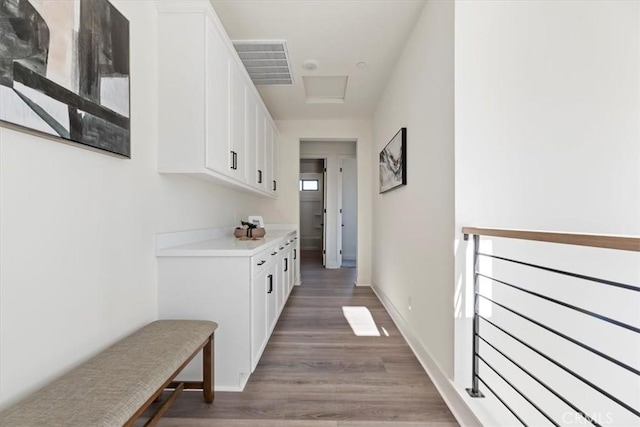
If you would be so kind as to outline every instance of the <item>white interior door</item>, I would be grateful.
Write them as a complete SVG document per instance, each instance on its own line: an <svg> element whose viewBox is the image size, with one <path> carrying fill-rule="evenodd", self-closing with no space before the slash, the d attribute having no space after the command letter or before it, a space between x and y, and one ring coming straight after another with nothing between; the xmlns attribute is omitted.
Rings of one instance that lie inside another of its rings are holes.
<svg viewBox="0 0 640 427"><path fill-rule="evenodd" d="M357 163L355 158L345 158L341 160L341 198L340 219L341 239L340 237L341 248L339 252L340 260L340 265L354 266L356 260L357 250L357 172L356 167Z"/></svg>
<svg viewBox="0 0 640 427"><path fill-rule="evenodd" d="M323 262L323 266L326 267L326 240L327 208L327 161L325 158L323 161L323 180L322 182L326 185L323 185L323 202L322 229L322 248Z"/></svg>

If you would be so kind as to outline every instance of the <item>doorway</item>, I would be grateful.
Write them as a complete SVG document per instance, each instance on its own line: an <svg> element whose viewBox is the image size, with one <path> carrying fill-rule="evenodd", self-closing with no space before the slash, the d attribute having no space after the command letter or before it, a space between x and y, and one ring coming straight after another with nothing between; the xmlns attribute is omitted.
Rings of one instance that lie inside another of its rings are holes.
<svg viewBox="0 0 640 427"><path fill-rule="evenodd" d="M310 258L305 256L304 249L314 251L315 258L321 260L315 265L321 265L328 269L352 268L356 266L357 242L358 238L357 223L357 163L356 140L300 140L300 219L302 262Z"/></svg>
<svg viewBox="0 0 640 427"><path fill-rule="evenodd" d="M326 210L325 203L326 184L325 169L325 159L300 159L300 179L299 183L300 199L300 232L301 240L300 247L304 259L317 262L322 262L323 267L326 265L325 214Z"/></svg>

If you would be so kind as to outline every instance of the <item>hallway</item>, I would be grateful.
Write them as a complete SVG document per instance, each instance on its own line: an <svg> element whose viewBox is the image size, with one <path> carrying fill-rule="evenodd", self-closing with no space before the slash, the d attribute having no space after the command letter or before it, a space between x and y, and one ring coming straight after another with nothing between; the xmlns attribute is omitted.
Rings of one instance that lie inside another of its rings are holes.
<svg viewBox="0 0 640 427"><path fill-rule="evenodd" d="M203 403L200 392L185 392L177 400L158 425L166 427L244 426L261 427L394 427L457 426L454 418L372 290L367 287L354 287L356 268L325 270L318 255L302 252L302 285L294 288L259 364L242 393L217 392L213 407Z"/></svg>

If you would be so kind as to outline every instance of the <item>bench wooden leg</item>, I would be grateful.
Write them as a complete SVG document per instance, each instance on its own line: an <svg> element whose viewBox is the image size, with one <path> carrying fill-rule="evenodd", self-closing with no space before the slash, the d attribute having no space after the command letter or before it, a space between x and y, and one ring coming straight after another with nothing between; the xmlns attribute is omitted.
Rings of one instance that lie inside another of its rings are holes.
<svg viewBox="0 0 640 427"><path fill-rule="evenodd" d="M166 401L148 421L144 425L144 427L152 427L156 425L160 419L173 403L178 396L184 389L184 384L180 383Z"/></svg>
<svg viewBox="0 0 640 427"><path fill-rule="evenodd" d="M203 393L205 402L210 403L214 401L214 333L209 338L209 339L203 350Z"/></svg>

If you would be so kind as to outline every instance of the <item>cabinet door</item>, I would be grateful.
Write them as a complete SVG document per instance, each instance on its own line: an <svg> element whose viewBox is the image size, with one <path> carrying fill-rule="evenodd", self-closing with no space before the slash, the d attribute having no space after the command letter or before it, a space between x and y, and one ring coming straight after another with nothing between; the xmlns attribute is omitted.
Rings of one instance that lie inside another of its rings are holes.
<svg viewBox="0 0 640 427"><path fill-rule="evenodd" d="M231 142L230 157L231 161L230 176L242 182L247 182L246 155L247 155L246 146L246 84L240 69L235 61L230 61L231 67L230 79L231 81Z"/></svg>
<svg viewBox="0 0 640 427"><path fill-rule="evenodd" d="M289 255L290 259L289 266L287 281L286 293L287 297L290 291L293 285L294 280L295 262L294 258L295 246L295 242L291 242L289 251ZM286 303L286 297L285 300Z"/></svg>
<svg viewBox="0 0 640 427"><path fill-rule="evenodd" d="M293 246L293 260L292 267L293 265L292 274L292 280L290 284L291 290L297 282L299 274L299 266L300 262L299 257L299 247L297 237L292 244Z"/></svg>
<svg viewBox="0 0 640 427"><path fill-rule="evenodd" d="M253 278L252 282L251 297L251 353L252 373L255 368L259 360L267 340L267 293L269 285L269 271L263 271Z"/></svg>
<svg viewBox="0 0 640 427"><path fill-rule="evenodd" d="M267 119L266 126L267 132L269 136L268 140L271 146L271 156L270 173L272 182L271 193L277 196L278 192L278 174L279 166L278 162L279 160L279 147L277 139L277 134L276 130L272 127L270 122Z"/></svg>
<svg viewBox="0 0 640 427"><path fill-rule="evenodd" d="M206 126L205 149L205 167L228 176L232 165L230 142L230 57L226 47L222 41L221 36L215 29L210 21L207 21L205 45L206 67L206 91L205 116ZM188 80L188 74L183 77Z"/></svg>
<svg viewBox="0 0 640 427"><path fill-rule="evenodd" d="M266 175L268 183L266 190L271 194L274 193L274 188L275 190L277 184L274 179L273 168L273 135L271 131L271 127L269 122L265 114L264 118L263 123L265 134L265 148L266 170Z"/></svg>
<svg viewBox="0 0 640 427"><path fill-rule="evenodd" d="M267 173L267 152L265 126L265 115L260 105L257 102L256 107L256 125L257 135L256 142L257 146L256 153L256 158L258 174L258 187L266 191L270 190Z"/></svg>
<svg viewBox="0 0 640 427"><path fill-rule="evenodd" d="M284 260L283 276L282 285L282 299L280 302L280 309L282 309L287 301L287 297L289 294L289 287L291 283L291 267L293 263L293 251L287 245L287 250L285 251Z"/></svg>
<svg viewBox="0 0 640 427"><path fill-rule="evenodd" d="M259 178L257 158L258 157L257 150L257 116L257 101L254 94L249 87L245 87L245 123L246 161L247 183L256 188L260 188L262 184L259 183Z"/></svg>
<svg viewBox="0 0 640 427"><path fill-rule="evenodd" d="M277 318L277 292L278 280L280 276L278 270L276 263L273 267L268 270L266 285L267 289L266 304L266 320L267 336L269 336L275 326Z"/></svg>
<svg viewBox="0 0 640 427"><path fill-rule="evenodd" d="M291 254L288 246L284 253L281 266L281 278L279 283L278 308L279 312L281 310L284 304L286 296L288 292L290 271L291 265Z"/></svg>

